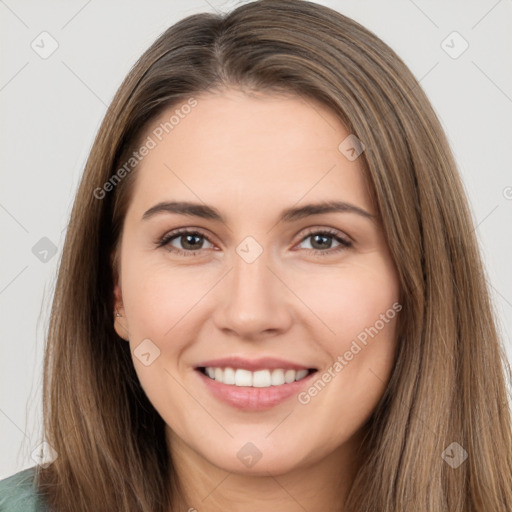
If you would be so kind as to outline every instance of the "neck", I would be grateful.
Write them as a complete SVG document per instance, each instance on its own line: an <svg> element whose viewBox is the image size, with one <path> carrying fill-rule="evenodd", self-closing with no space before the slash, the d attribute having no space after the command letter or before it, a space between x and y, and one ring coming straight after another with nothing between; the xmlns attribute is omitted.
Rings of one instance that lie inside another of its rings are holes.
<svg viewBox="0 0 512 512"><path fill-rule="evenodd" d="M275 512L303 512L307 510L323 510L327 512L342 512L344 502L354 479L358 463L356 455L360 435L355 436L326 457L312 464L296 467L285 473L245 474L225 470L211 463L187 445L167 427L167 436L175 480L181 491L184 502L174 503L172 510L211 512L231 511L258 512L262 510L271 510Z"/></svg>

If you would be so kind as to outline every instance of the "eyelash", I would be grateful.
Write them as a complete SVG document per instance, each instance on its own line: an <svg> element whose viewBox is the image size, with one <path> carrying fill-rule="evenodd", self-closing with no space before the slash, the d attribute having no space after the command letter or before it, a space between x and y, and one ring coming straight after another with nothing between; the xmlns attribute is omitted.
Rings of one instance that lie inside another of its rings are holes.
<svg viewBox="0 0 512 512"><path fill-rule="evenodd" d="M322 256L331 255L352 247L352 242L349 241L341 237L337 231L326 228L321 230L313 230L307 233L299 242L299 244L304 242L308 238L314 235L321 235L334 238L340 245L334 248L330 248L326 250L310 249L314 256ZM198 231L185 229L181 229L168 233L157 242L157 248L165 247L170 252L183 256L195 256L201 249L197 251L186 251L169 245L172 240L181 236L188 235L196 235L204 239L210 243L212 243L207 236Z"/></svg>

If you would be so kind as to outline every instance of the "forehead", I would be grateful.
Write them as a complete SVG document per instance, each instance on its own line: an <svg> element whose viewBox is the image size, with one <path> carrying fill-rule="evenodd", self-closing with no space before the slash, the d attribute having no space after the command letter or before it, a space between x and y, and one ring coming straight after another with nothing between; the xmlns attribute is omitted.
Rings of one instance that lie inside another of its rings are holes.
<svg viewBox="0 0 512 512"><path fill-rule="evenodd" d="M142 140L152 140L152 148L139 164L133 198L134 207L140 209L150 206L152 202L165 199L201 200L239 209L249 205L294 204L306 195L308 200L349 200L369 209L370 203L363 177L361 159L351 161L338 147L350 134L332 111L317 102L296 96L262 94L248 95L239 91L226 91L196 96L193 103L186 101L166 110L152 124Z"/></svg>

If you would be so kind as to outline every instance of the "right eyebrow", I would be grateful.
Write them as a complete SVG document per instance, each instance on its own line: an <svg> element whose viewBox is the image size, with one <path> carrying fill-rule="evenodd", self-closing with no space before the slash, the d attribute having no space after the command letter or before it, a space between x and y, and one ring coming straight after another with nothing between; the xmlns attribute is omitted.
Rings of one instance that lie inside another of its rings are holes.
<svg viewBox="0 0 512 512"><path fill-rule="evenodd" d="M161 202L152 207L145 212L142 217L142 220L146 220L160 213L172 213L184 215L193 216L224 222L223 218L215 208L205 205L197 203L172 201L170 202Z"/></svg>

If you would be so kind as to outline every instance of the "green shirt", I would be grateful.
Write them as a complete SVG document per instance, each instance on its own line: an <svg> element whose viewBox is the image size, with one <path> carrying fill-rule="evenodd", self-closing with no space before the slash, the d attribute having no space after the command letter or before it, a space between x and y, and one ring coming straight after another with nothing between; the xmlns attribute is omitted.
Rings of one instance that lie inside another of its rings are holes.
<svg viewBox="0 0 512 512"><path fill-rule="evenodd" d="M0 512L48 512L48 508L44 504L42 498L38 495L37 488L35 484L35 471L38 466L35 466L19 472L7 478L0 481Z"/></svg>

